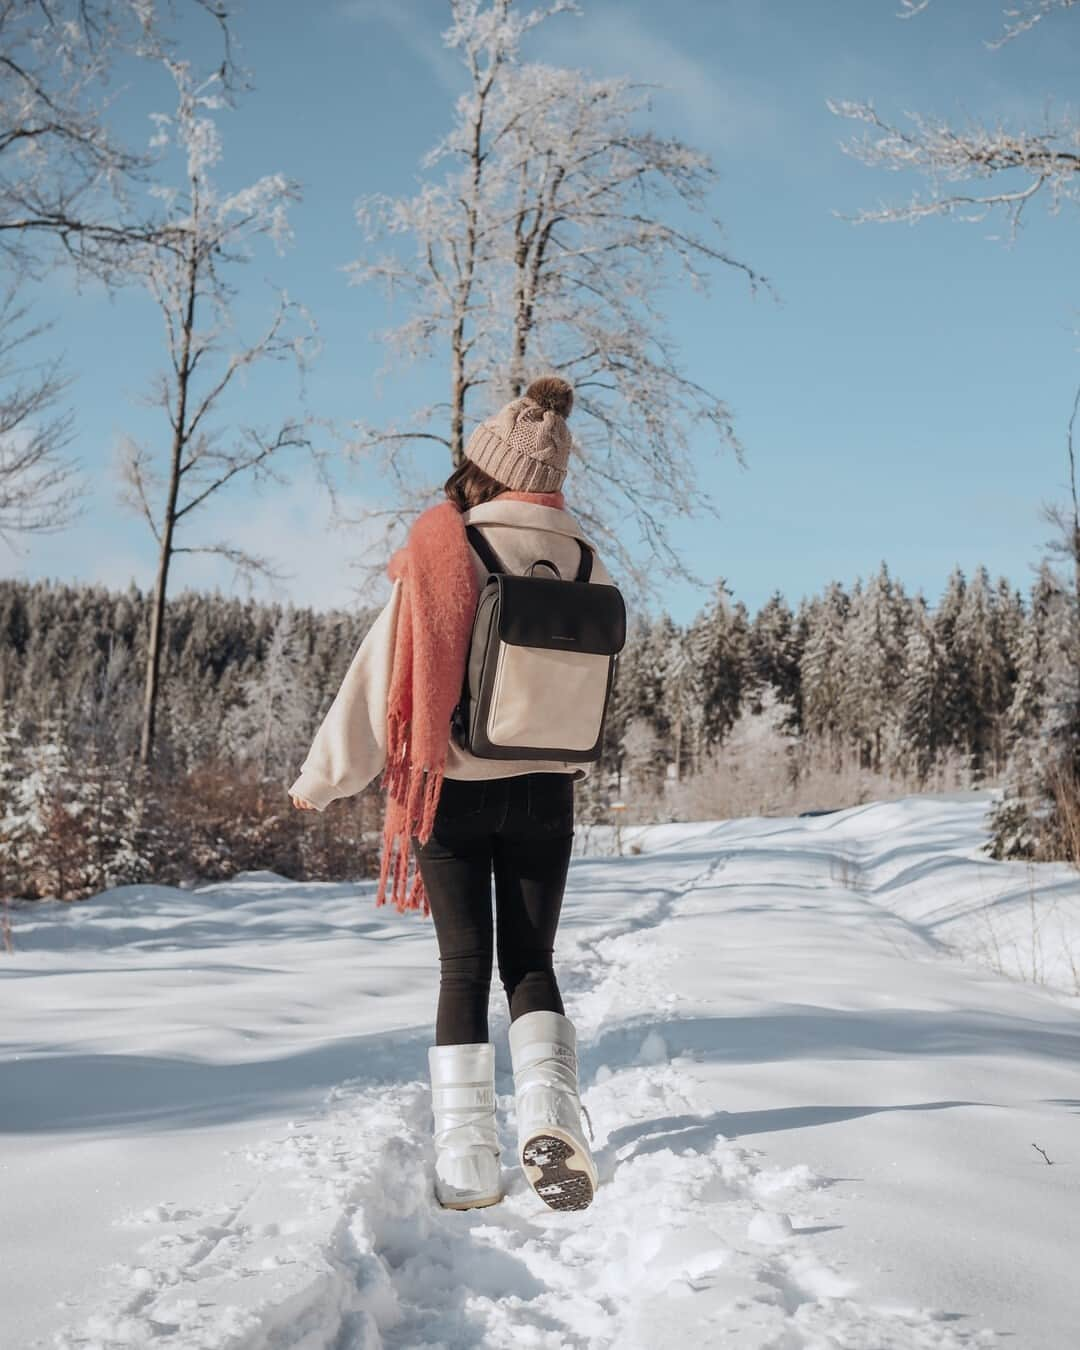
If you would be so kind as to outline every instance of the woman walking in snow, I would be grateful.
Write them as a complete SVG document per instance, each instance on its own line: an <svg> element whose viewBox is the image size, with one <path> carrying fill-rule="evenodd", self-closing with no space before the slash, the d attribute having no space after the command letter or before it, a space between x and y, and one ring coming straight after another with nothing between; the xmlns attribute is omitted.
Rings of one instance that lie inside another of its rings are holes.
<svg viewBox="0 0 1080 1350"><path fill-rule="evenodd" d="M520 1162L534 1191L553 1209L580 1209L590 1204L599 1178L581 1123L575 1027L565 1013L552 959L574 832L574 780L585 777L598 754L611 677L604 651L617 651L621 598L561 495L573 442L566 421L574 402L571 386L557 376L544 376L472 432L462 465L445 482L446 500L420 513L389 565L392 595L360 646L289 793L298 808L323 810L333 800L359 792L381 771L386 795L383 853L376 900L432 916L439 951L440 979L434 1043L428 1051L435 1134L435 1193L444 1207L469 1209L502 1199L488 1009L494 955L508 1002ZM482 718L467 708L463 693L478 670L478 615L498 599L505 607L523 596L535 612L514 618L507 608L485 647L499 651L499 674L483 681ZM553 585L538 587L495 583L496 573L548 577ZM559 585L569 579L607 587L607 593ZM522 653L543 659L531 668Z"/></svg>

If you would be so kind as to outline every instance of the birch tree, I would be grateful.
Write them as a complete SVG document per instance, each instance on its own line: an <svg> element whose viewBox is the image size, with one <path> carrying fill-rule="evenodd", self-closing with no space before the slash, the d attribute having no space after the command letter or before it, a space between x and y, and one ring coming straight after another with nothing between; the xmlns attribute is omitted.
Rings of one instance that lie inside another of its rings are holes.
<svg viewBox="0 0 1080 1350"><path fill-rule="evenodd" d="M299 198L299 185L279 173L266 176L237 191L220 193L212 178L223 152L212 114L222 106L218 75L196 84L186 62L168 62L179 96L174 115L155 115L158 144L169 144L181 155L184 167L181 186L156 188L176 243L164 249L153 243L133 253L132 267L160 309L164 322L169 365L153 386L152 399L163 413L169 433L163 445L152 447L129 438L123 445L120 467L124 500L145 519L157 543L158 561L151 611L140 752L142 766L151 760L160 676L166 594L171 564L177 554L209 553L224 557L245 574L275 575L272 564L227 540L181 545L178 534L193 513L239 479L284 481L277 467L287 450L310 446L305 420L289 416L269 429L249 424L224 431L212 424L227 395L243 373L266 361L295 360L302 368L315 338L303 308L283 293L263 332L247 345L231 345L233 287L227 275L251 258L255 243L264 237L281 249L289 240L288 207Z"/></svg>
<svg viewBox="0 0 1080 1350"><path fill-rule="evenodd" d="M378 454L409 510L430 491L430 469L418 491L408 456L414 444L430 441L447 472L460 463L470 424L520 392L542 370L559 370L575 387L576 512L596 539L608 547L631 585L652 592L662 575L690 576L670 532L670 519L716 509L701 486L689 444L689 427L704 423L712 445L744 459L727 404L684 374L658 298L664 283L679 278L705 291L716 268L735 268L754 290L769 283L721 246L722 225L706 209L718 175L705 153L641 127L650 109L647 86L520 60L521 39L539 23L578 6L563 2L519 14L510 0L451 0L452 23L443 40L460 53L469 79L451 129L422 162L431 177L412 198L365 197L357 213L369 241L400 237L415 249L362 260L350 268L353 282L379 281L409 305L409 316L384 336L395 357L439 359L448 365L448 401L418 409L409 427L358 425L353 449ZM627 531L632 521L647 551L640 560ZM680 222L696 214L707 219L701 233Z"/></svg>

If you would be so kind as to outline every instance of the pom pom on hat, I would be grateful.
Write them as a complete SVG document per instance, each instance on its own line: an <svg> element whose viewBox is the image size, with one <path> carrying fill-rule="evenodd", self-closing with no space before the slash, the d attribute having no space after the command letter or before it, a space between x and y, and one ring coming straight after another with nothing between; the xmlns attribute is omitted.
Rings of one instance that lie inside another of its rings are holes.
<svg viewBox="0 0 1080 1350"><path fill-rule="evenodd" d="M567 381L557 375L546 375L534 380L526 389L525 396L545 410L551 411L564 418L568 417L573 405L573 389Z"/></svg>

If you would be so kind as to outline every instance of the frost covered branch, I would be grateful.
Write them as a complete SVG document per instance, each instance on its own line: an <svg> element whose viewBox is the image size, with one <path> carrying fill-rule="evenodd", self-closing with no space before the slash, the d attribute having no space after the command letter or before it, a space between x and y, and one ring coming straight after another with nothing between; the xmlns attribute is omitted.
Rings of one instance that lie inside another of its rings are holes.
<svg viewBox="0 0 1080 1350"><path fill-rule="evenodd" d="M42 267L42 243L55 243L74 262L91 261L101 274L106 256L114 260L125 243L169 245L172 235L149 202L136 202L135 193L146 184L155 159L152 150L125 145L109 127L108 118L118 96L108 88L117 62L127 56L158 62L174 59L177 45L162 14L174 15L175 7L146 0L6 0L0 7L0 251L24 274ZM218 78L226 97L245 79L233 60L228 6L215 0L186 0L213 20L222 42Z"/></svg>
<svg viewBox="0 0 1080 1350"><path fill-rule="evenodd" d="M1001 37L986 43L989 47L996 48L1032 29L1045 18L1058 11L1072 8L1079 0L1027 0L1022 6L1005 6L1002 11L1007 21ZM929 7L931 0L901 0L902 7L900 18L911 18L923 12Z"/></svg>
<svg viewBox="0 0 1080 1350"><path fill-rule="evenodd" d="M956 215L969 220L980 220L995 208L1004 209L1010 221L1010 238L1015 238L1025 205L1040 192L1047 196L1050 213L1057 214L1066 202L1076 203L1080 186L1080 125L1071 119L1059 126L1034 133L1012 133L999 125L992 128L975 125L960 131L941 121L907 113L913 129L905 132L883 120L869 103L828 100L827 105L834 114L866 123L873 129L862 138L843 145L842 149L867 165L895 170L917 169L931 181L929 196L914 194L908 203L863 210L848 218L859 224L868 221L914 221L932 215ZM947 183L971 181L1004 181L1004 185L982 192L949 192Z"/></svg>
<svg viewBox="0 0 1080 1350"><path fill-rule="evenodd" d="M976 122L959 129L940 119L907 112L910 129L904 130L879 116L871 102L830 99L825 102L832 114L864 123L869 130L841 146L844 151L868 165L896 171L913 169L923 174L930 183L929 195L914 194L906 204L881 206L842 217L859 224L868 221L916 221L930 215L953 215L965 220L980 220L998 208L1008 217L1010 242L1015 240L1026 204L1041 193L1051 214L1057 214L1066 202L1076 203L1080 177L1080 123L1069 113L1053 126L1046 111L1043 129L1011 131L1001 122L991 126ZM1079 0L1029 0L1024 6L1004 8L1008 24L1004 36L989 46L998 46L1030 29L1053 11L1072 8ZM909 18L926 11L931 0L902 0L902 17ZM967 182L993 184L984 191L953 191L949 185Z"/></svg>
<svg viewBox="0 0 1080 1350"><path fill-rule="evenodd" d="M74 464L63 456L72 438L72 414L57 410L68 384L58 362L35 363L25 359L24 353L44 331L44 325L28 326L26 307L19 305L13 287L0 300L0 418L0 536L13 548L13 534L54 532L68 525L79 511L78 502L84 487Z"/></svg>

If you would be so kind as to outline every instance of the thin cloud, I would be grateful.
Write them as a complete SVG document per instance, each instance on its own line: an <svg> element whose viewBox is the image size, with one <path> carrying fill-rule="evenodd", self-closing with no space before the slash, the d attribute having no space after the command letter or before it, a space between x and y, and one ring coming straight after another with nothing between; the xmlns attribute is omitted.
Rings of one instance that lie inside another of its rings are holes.
<svg viewBox="0 0 1080 1350"><path fill-rule="evenodd" d="M291 602L319 610L355 607L359 602L380 603L388 593L388 584L372 587L371 597L361 597L355 563L378 535L378 527L332 528L329 501L315 478L298 471L291 486L258 494L240 492L193 516L180 544L196 545L220 540L271 562L285 577L278 585L256 578L250 588L228 561L212 554L176 554L170 573L170 595L190 589L252 596L263 601ZM132 581L145 593L152 589L157 548L145 527L128 516L122 524L95 510L57 536L33 538L17 566L8 566L8 574L27 581L46 577L125 590ZM337 493L343 514L357 518L365 502L357 494Z"/></svg>
<svg viewBox="0 0 1080 1350"><path fill-rule="evenodd" d="M463 89L462 71L458 59L441 41L442 26L431 23L434 12L430 4L426 7L411 0L339 0L338 13L347 20L368 24L381 24L392 30L414 57L426 66L437 81L448 93L457 96ZM440 8L437 13L445 18L445 12Z"/></svg>
<svg viewBox="0 0 1080 1350"><path fill-rule="evenodd" d="M647 25L640 15L623 6L590 9L577 21L554 22L539 31L544 35L543 47L549 57L569 66L581 66L601 75L624 75L664 87L655 91L658 105L664 97L671 101L696 139L729 152L758 153L763 140L779 141L781 128L775 90L707 63L677 45L661 31Z"/></svg>

